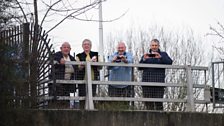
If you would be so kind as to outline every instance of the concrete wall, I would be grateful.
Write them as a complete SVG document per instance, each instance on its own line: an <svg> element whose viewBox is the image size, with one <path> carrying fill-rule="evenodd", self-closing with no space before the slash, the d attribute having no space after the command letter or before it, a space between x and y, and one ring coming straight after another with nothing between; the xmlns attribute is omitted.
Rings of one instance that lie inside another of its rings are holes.
<svg viewBox="0 0 224 126"><path fill-rule="evenodd" d="M224 126L224 115L222 114L195 113L179 112L164 112L142 111L90 111L68 110L11 110L7 111L1 112L0 119L0 126Z"/></svg>

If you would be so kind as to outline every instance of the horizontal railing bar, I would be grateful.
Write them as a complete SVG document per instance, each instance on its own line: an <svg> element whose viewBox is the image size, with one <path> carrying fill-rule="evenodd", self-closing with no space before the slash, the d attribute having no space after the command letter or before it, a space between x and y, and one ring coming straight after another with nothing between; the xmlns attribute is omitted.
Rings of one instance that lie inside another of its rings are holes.
<svg viewBox="0 0 224 126"><path fill-rule="evenodd" d="M87 82L84 80L56 80L56 83L67 84L85 84Z"/></svg>
<svg viewBox="0 0 224 126"><path fill-rule="evenodd" d="M172 68L181 69L185 69L185 67L183 66L171 65L167 65L153 64L139 64L141 63L137 64L131 64L117 63L112 63L98 62L91 62L91 65L104 66L119 66L134 67L139 67L154 68Z"/></svg>
<svg viewBox="0 0 224 126"><path fill-rule="evenodd" d="M187 100L183 99L173 99L157 98L138 98L122 97L93 97L93 100L102 101L138 101L147 102L145 101L152 102L187 102Z"/></svg>
<svg viewBox="0 0 224 126"><path fill-rule="evenodd" d="M195 100L195 103L201 104L212 103L210 101L202 100Z"/></svg>
<svg viewBox="0 0 224 126"><path fill-rule="evenodd" d="M212 64L215 64L224 63L224 61L215 61L217 62L212 62Z"/></svg>
<svg viewBox="0 0 224 126"><path fill-rule="evenodd" d="M224 108L224 105L220 106L213 106L213 108ZM217 102L216 104L218 104Z"/></svg>
<svg viewBox="0 0 224 126"><path fill-rule="evenodd" d="M187 86L183 84L171 83L164 83L148 82L139 82L123 81L92 81L92 84L107 85L125 85L142 86L156 86L173 87L185 87ZM56 80L56 83L65 84L84 84L86 83L85 80ZM207 85L194 84L193 87L196 88L205 88L206 86ZM51 80L43 80L43 81L39 83L53 83L53 81Z"/></svg>
<svg viewBox="0 0 224 126"><path fill-rule="evenodd" d="M207 85L195 84L193 84L193 87L196 88L207 88L209 86Z"/></svg>
<svg viewBox="0 0 224 126"><path fill-rule="evenodd" d="M148 82L139 82L123 81L92 81L93 84L108 85L126 85L141 86L160 86L175 87L183 87L186 86L182 84L168 83L164 83Z"/></svg>
<svg viewBox="0 0 224 126"><path fill-rule="evenodd" d="M85 97L77 97L63 96L58 96L57 95L56 100L85 100ZM54 98L54 96L42 96L37 98L39 99L37 100L53 100Z"/></svg>
<svg viewBox="0 0 224 126"><path fill-rule="evenodd" d="M176 69L185 69L185 68L190 66L185 65L169 65L153 64L143 64L139 63L133 64L115 63L103 62L90 62L91 65L100 66L119 66L134 67L139 67L154 68L161 68ZM70 61L66 61L65 64L75 65L79 65L81 64L85 65L86 63L87 62L82 62ZM208 67L196 66L191 66L192 70L208 70Z"/></svg>
<svg viewBox="0 0 224 126"><path fill-rule="evenodd" d="M208 68L209 67L197 66L191 66L191 69L194 70L206 70L207 72Z"/></svg>
<svg viewBox="0 0 224 126"><path fill-rule="evenodd" d="M179 102L183 103L187 101L186 99L173 99L157 98L138 98L122 97L93 97L93 100L98 101L134 101L147 102L145 101L152 102ZM78 97L62 96L57 96L57 98L55 99L60 100L85 100L85 97ZM52 100L53 98L53 96L43 96L38 98L40 99L38 100Z"/></svg>
<svg viewBox="0 0 224 126"><path fill-rule="evenodd" d="M52 83L52 80L50 79L45 79L38 82L41 84L44 83Z"/></svg>

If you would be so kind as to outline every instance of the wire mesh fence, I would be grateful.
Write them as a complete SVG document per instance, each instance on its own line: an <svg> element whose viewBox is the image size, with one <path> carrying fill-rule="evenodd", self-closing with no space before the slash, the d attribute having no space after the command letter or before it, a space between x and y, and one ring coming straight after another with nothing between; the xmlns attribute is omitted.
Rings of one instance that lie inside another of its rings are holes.
<svg viewBox="0 0 224 126"><path fill-rule="evenodd" d="M73 65L75 69L73 74L74 78L70 80L63 79L65 73L54 73L59 74L63 77L58 79L55 77L49 82L42 83L47 86L48 95L40 98L47 100L45 104L47 108L59 108L92 109L102 109L111 110L115 109L138 110L150 110L173 111L195 111L195 104L204 104L210 101L204 98L204 89L206 86L206 77L207 67L176 66L174 65L158 65L136 64L103 63L99 62L76 62L72 61L65 63L68 65ZM98 74L94 74L93 67L103 71L104 75L102 79ZM112 73L114 69L118 69L122 67L122 71L126 71L125 73L119 72ZM79 65L84 65L84 71L79 69ZM127 73L126 69L130 69L131 74ZM158 68L160 72L155 72ZM130 76L130 79L126 76Z"/></svg>

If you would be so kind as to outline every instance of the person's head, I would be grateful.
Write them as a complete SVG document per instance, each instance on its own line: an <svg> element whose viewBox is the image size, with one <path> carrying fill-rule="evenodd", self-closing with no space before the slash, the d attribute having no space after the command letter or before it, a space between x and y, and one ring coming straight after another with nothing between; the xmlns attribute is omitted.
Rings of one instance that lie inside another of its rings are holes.
<svg viewBox="0 0 224 126"><path fill-rule="evenodd" d="M61 45L60 49L62 53L64 56L68 56L69 52L70 54L71 48L71 47L69 43L67 42L65 42Z"/></svg>
<svg viewBox="0 0 224 126"><path fill-rule="evenodd" d="M159 40L155 39L152 39L150 43L150 47L151 51L158 51L160 46L160 44Z"/></svg>
<svg viewBox="0 0 224 126"><path fill-rule="evenodd" d="M119 42L117 46L117 50L119 54L123 54L126 50L126 46L124 42Z"/></svg>
<svg viewBox="0 0 224 126"><path fill-rule="evenodd" d="M87 39L84 39L82 43L82 47L85 52L90 52L92 45L92 44L91 40Z"/></svg>

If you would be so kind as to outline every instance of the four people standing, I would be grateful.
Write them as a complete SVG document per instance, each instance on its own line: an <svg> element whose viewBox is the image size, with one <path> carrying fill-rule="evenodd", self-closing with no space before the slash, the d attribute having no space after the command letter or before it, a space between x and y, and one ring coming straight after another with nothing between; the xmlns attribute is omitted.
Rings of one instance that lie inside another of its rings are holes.
<svg viewBox="0 0 224 126"><path fill-rule="evenodd" d="M56 75L56 79L62 79L58 77L57 72L64 73L63 79L74 79L74 66L70 65L64 65L65 61L75 61L74 57L69 54L71 48L69 43L63 43L61 48L61 52L55 53L55 59L63 66L56 66ZM159 47L160 45L158 39L153 39L150 44L149 52L144 54L141 58L140 63L149 64L172 64L172 60L166 52L160 51ZM109 75L109 81L132 81L132 67L116 66L110 66L109 69L110 70ZM142 79L143 82L156 82L165 83L165 68L146 68L139 68L139 70L143 70ZM126 51L126 46L124 42L119 42L117 47L117 51L113 55L109 57L109 62L114 63L133 63L133 58L132 54ZM83 52L76 55L76 61L83 61L98 62L99 60L98 52L91 51L92 43L89 39L85 39L82 43ZM132 86L128 85L109 85L108 92L109 96L114 97L129 97L133 94L134 90L133 90ZM143 97L148 98L163 98L164 92L164 87L158 86L142 86ZM145 102L146 109L157 110L163 110L163 102ZM75 74L77 80L83 80L86 78L85 69L85 65L80 65L76 68L78 71L76 76ZM99 80L99 66L93 66L91 70L91 75L93 80ZM79 92L79 96L86 96L86 85L82 84L78 85ZM96 85L93 85L92 88L93 96L97 95L96 94ZM80 103L80 105L83 109L84 104ZM73 90L73 87L70 88Z"/></svg>

